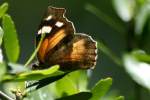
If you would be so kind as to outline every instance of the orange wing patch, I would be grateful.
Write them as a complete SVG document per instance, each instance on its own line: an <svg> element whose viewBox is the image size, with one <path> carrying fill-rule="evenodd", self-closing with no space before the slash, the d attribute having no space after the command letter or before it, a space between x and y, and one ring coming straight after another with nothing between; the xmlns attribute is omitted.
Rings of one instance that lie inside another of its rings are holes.
<svg viewBox="0 0 150 100"><path fill-rule="evenodd" d="M44 39L39 49L38 54L38 58L40 58L40 61L43 62L44 62L44 57L46 53L46 50L48 46L48 39Z"/></svg>
<svg viewBox="0 0 150 100"><path fill-rule="evenodd" d="M55 33L53 37L50 37L49 41L48 44L49 42L47 50L46 52L47 52L51 49L55 47L66 35L65 31L66 30L63 29L59 30L59 31Z"/></svg>
<svg viewBox="0 0 150 100"><path fill-rule="evenodd" d="M49 50L53 49L66 35L64 29L59 30L58 32L55 32L57 33L53 35L55 36L49 37L44 39L42 43L38 52L38 57L40 58L40 62L41 60L44 64L45 58L45 56Z"/></svg>

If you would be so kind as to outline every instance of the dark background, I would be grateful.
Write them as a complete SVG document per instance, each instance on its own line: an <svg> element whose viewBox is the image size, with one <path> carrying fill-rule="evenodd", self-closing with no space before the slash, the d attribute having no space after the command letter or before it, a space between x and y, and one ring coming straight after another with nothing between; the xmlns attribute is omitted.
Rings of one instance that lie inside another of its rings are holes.
<svg viewBox="0 0 150 100"><path fill-rule="evenodd" d="M37 32L37 28L39 24L44 13L48 6L62 7L67 9L66 15L69 20L73 22L76 29L76 32L86 33L92 36L94 39L99 40L104 40L107 45L120 57L121 57L121 53L125 52L126 46L125 42L126 44L125 35L122 34L124 33L120 33L110 27L105 23L94 15L85 10L85 5L88 3L95 5L95 6L106 14L110 16L115 21L121 24L124 29L126 29L126 24L122 22L120 18L117 15L112 5L112 4L111 0L57 0L7 0L9 4L9 11L8 11L15 23L19 38L19 40L21 48L21 53L20 60L19 62L24 64L33 51L34 49L34 45L35 33ZM94 70L92 76L90 80L89 88L95 84L99 79L108 77L112 77L113 79L113 84L110 91L114 91L121 95L125 96L126 100L133 100L137 92L136 91L136 86L132 79L126 73L124 69L125 68L120 67L113 63L113 61L99 50L98 52L99 54L96 68ZM149 97L150 99L150 95L148 95L148 91L142 88L141 94L143 99L141 100L148 100ZM5 2L6 0L1 0L0 3Z"/></svg>

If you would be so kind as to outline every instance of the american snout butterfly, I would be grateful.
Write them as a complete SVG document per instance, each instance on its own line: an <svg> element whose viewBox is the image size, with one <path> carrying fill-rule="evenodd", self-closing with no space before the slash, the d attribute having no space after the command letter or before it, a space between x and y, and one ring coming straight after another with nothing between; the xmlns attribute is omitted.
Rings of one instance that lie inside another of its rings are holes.
<svg viewBox="0 0 150 100"><path fill-rule="evenodd" d="M36 45L38 44L42 34L46 34L46 35L41 44L37 54L37 57L39 61L39 66L42 66L42 68L46 68L56 64L60 65L60 68L63 69L67 70L84 69L94 68L94 67L96 64L97 54L97 50L96 41L94 41L91 37L91 36L81 33L76 33L73 23L66 18L65 15L66 10L64 8L60 8L52 7L50 6L45 14L43 19L42 20L40 25L39 26L38 31L36 35Z"/></svg>

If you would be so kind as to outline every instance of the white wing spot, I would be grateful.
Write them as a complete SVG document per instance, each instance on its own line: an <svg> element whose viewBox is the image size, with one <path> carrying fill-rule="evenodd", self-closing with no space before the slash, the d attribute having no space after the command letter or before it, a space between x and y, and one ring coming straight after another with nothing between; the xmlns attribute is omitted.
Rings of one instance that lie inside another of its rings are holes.
<svg viewBox="0 0 150 100"><path fill-rule="evenodd" d="M44 19L47 21L51 20L52 18L51 14L50 16L49 16L46 18Z"/></svg>
<svg viewBox="0 0 150 100"><path fill-rule="evenodd" d="M48 26L43 26L41 30L42 31L38 31L42 33L39 34L44 33L50 33L52 29L52 27Z"/></svg>
<svg viewBox="0 0 150 100"><path fill-rule="evenodd" d="M41 28L38 32L38 34L41 34L42 33Z"/></svg>
<svg viewBox="0 0 150 100"><path fill-rule="evenodd" d="M58 23L57 21L55 25L58 27L62 27L64 25L63 22L58 21Z"/></svg>

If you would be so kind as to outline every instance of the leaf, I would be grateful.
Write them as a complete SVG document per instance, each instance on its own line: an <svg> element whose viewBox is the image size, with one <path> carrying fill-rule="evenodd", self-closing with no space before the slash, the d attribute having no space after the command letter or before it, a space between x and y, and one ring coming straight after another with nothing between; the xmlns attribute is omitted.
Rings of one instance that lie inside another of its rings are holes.
<svg viewBox="0 0 150 100"><path fill-rule="evenodd" d="M123 21L128 22L129 21L134 17L136 4L135 0L113 0L113 4L116 11L119 16Z"/></svg>
<svg viewBox="0 0 150 100"><path fill-rule="evenodd" d="M38 80L49 77L51 77L63 74L63 72L58 71L59 67L60 66L56 65L54 66L53 66L47 69L42 70L38 70L27 72L26 72L19 74L11 76L9 75L4 77L3 81L25 81Z"/></svg>
<svg viewBox="0 0 150 100"><path fill-rule="evenodd" d="M133 80L142 86L150 90L150 64L140 61L132 54L125 54L123 58L124 64L126 70Z"/></svg>
<svg viewBox="0 0 150 100"><path fill-rule="evenodd" d="M1 48L0 49L0 63L3 63L3 56Z"/></svg>
<svg viewBox="0 0 150 100"><path fill-rule="evenodd" d="M78 71L74 71L70 73L67 75L69 79L73 81L80 92L81 91L86 91L87 89L88 84L88 80L87 71L85 70L76 70Z"/></svg>
<svg viewBox="0 0 150 100"><path fill-rule="evenodd" d="M110 78L105 78L107 79L102 79L93 87L91 91L92 93L92 98L91 96L90 100L98 100L104 96L112 84L112 79Z"/></svg>
<svg viewBox="0 0 150 100"><path fill-rule="evenodd" d="M22 100L54 100L53 96L53 92L55 92L49 87L51 86L52 88L53 84L51 84L47 86L40 89L36 91L34 91L27 93L27 97L26 97Z"/></svg>
<svg viewBox="0 0 150 100"><path fill-rule="evenodd" d="M57 97L61 97L70 95L78 93L78 90L75 83L69 78L68 78L67 74L66 76L56 82L56 86L57 94L56 93Z"/></svg>
<svg viewBox="0 0 150 100"><path fill-rule="evenodd" d="M89 99L92 95L92 93L90 92L80 92L80 93L68 96L61 98L55 100L89 100Z"/></svg>
<svg viewBox="0 0 150 100"><path fill-rule="evenodd" d="M20 51L19 42L17 36L17 34L14 23L9 15L4 15L3 18L2 22L3 26L4 34L4 45L6 52L7 57L10 62L16 62L18 59Z"/></svg>
<svg viewBox="0 0 150 100"><path fill-rule="evenodd" d="M66 75L65 73L60 75L55 76L42 79L37 82L34 83L28 86L27 88L29 88L33 86L37 88L35 89L39 89L49 84L62 78Z"/></svg>
<svg viewBox="0 0 150 100"><path fill-rule="evenodd" d="M0 18L5 14L8 9L8 3L3 3L0 7Z"/></svg>
<svg viewBox="0 0 150 100"><path fill-rule="evenodd" d="M144 51L140 50L135 50L137 51L133 51L132 54L136 59L142 62L150 63L150 55L146 54Z"/></svg>
<svg viewBox="0 0 150 100"><path fill-rule="evenodd" d="M0 45L1 47L3 36L4 32L2 28L0 26Z"/></svg>
<svg viewBox="0 0 150 100"><path fill-rule="evenodd" d="M29 71L29 67L26 67L20 64L12 63L8 63L8 65L11 69L9 72L12 74L19 74L20 73Z"/></svg>
<svg viewBox="0 0 150 100"><path fill-rule="evenodd" d="M0 63L0 81L1 81L3 77L6 72L6 67L5 63Z"/></svg>
<svg viewBox="0 0 150 100"><path fill-rule="evenodd" d="M116 100L124 100L124 96L120 96L115 99Z"/></svg>
<svg viewBox="0 0 150 100"><path fill-rule="evenodd" d="M148 19L150 14L150 10L149 3L146 3L143 5L142 6L137 14L135 18L135 31L136 35L141 35L143 31L143 29Z"/></svg>

